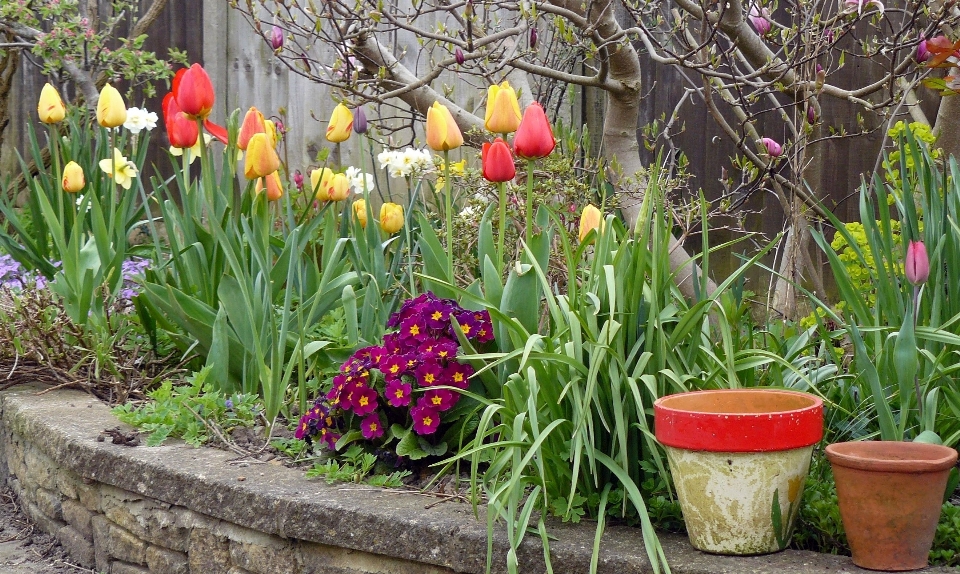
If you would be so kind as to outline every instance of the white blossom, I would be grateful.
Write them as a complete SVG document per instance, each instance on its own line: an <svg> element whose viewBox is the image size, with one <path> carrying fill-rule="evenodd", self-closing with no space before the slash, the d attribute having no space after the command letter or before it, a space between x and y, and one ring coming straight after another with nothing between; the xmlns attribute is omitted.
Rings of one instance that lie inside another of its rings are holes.
<svg viewBox="0 0 960 574"><path fill-rule="evenodd" d="M127 119L122 126L133 134L137 134L143 130L152 131L157 125L158 117L156 113L140 108L132 107L127 109Z"/></svg>

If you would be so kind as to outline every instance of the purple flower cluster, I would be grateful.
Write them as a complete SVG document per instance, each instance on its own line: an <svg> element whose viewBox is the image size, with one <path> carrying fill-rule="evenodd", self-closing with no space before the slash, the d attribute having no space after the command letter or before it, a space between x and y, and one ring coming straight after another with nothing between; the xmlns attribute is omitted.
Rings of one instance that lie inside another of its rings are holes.
<svg viewBox="0 0 960 574"><path fill-rule="evenodd" d="M123 279L123 284L118 295L121 302L130 302L139 292L139 285L135 278L142 277L146 269L150 267L151 260L142 258L136 257L122 261L121 272Z"/></svg>
<svg viewBox="0 0 960 574"><path fill-rule="evenodd" d="M442 413L450 410L460 399L460 393L445 387L465 390L474 371L472 367L456 359L460 346L455 329L459 329L465 338L483 344L493 339L491 319L486 311L467 311L451 299L440 299L428 292L416 298L405 301L398 312L391 316L386 326L397 330L384 335L383 346L372 346L359 349L343 364L329 392L301 419L295 436L308 439L318 434L330 446L329 436L340 436L336 422L340 415L351 413L361 420L360 430L364 438L372 440L382 437L387 424L412 420L414 432L420 435L434 434L442 421Z"/></svg>
<svg viewBox="0 0 960 574"><path fill-rule="evenodd" d="M42 289L46 287L46 278L42 275L27 271L11 255L3 254L0 257L0 287L15 290L20 290L29 286L33 286L38 289Z"/></svg>

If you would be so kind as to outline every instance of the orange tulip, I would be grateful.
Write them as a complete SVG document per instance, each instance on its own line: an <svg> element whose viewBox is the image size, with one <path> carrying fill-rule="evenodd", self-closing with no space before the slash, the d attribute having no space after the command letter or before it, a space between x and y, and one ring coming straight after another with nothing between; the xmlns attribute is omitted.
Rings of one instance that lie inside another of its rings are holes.
<svg viewBox="0 0 960 574"><path fill-rule="evenodd" d="M70 161L63 168L62 187L65 192L72 193L78 192L84 188L85 184L85 177L81 166L74 161Z"/></svg>
<svg viewBox="0 0 960 574"><path fill-rule="evenodd" d="M485 117L485 128L491 132L504 134L515 132L521 123L521 113L515 90L510 86L509 82L505 81L499 85L494 84L489 87Z"/></svg>
<svg viewBox="0 0 960 574"><path fill-rule="evenodd" d="M553 151L555 144L551 127L541 106L538 102L533 102L525 111L519 127L514 138L514 150L516 155L525 159L533 159L546 157Z"/></svg>
<svg viewBox="0 0 960 574"><path fill-rule="evenodd" d="M252 136L257 133L266 133L265 121L262 113L255 107L250 107L246 113L238 135L237 145L239 149L246 150Z"/></svg>
<svg viewBox="0 0 960 574"><path fill-rule="evenodd" d="M244 173L246 178L251 180L266 176L277 171L280 165L280 160L276 152L268 140L267 134L261 133L253 135L248 143L247 154L245 160Z"/></svg>
<svg viewBox="0 0 960 574"><path fill-rule="evenodd" d="M426 120L427 143L434 151L448 151L460 147L463 143L463 136L451 113L447 107L437 101L428 109Z"/></svg>
<svg viewBox="0 0 960 574"><path fill-rule="evenodd" d="M211 113L215 100L215 93L209 76L200 64L195 63L189 68L179 70L175 76L172 85L172 91L182 111L192 118L204 119Z"/></svg>
<svg viewBox="0 0 960 574"><path fill-rule="evenodd" d="M40 119L43 123L50 124L58 123L64 119L66 111L64 104L57 90L51 84L46 83L42 89L38 104L38 114Z"/></svg>
<svg viewBox="0 0 960 574"><path fill-rule="evenodd" d="M263 189L265 181L266 187L266 196L268 201L275 201L281 198L283 194L283 189L278 170L262 178L257 179L255 191L259 194Z"/></svg>
<svg viewBox="0 0 960 574"><path fill-rule="evenodd" d="M592 204L588 204L582 211L579 226L579 240L583 242L588 233L593 230L599 231L602 227L602 212Z"/></svg>
<svg viewBox="0 0 960 574"><path fill-rule="evenodd" d="M344 104L339 103L334 109L326 131L326 139L333 143L337 143L342 142L348 139L352 131L354 118L352 113Z"/></svg>
<svg viewBox="0 0 960 574"><path fill-rule="evenodd" d="M367 219L366 204L364 199L359 199L353 203L353 207L355 215L361 226L361 227L365 229L367 224Z"/></svg>
<svg viewBox="0 0 960 574"><path fill-rule="evenodd" d="M383 231L390 234L398 232L403 227L404 221L404 211L402 206L394 203L385 203L381 206L380 215L380 226Z"/></svg>
<svg viewBox="0 0 960 574"><path fill-rule="evenodd" d="M121 94L112 86L108 83L103 88L100 93L97 106L97 121L102 127L111 128L122 126L126 120L127 114L125 105Z"/></svg>

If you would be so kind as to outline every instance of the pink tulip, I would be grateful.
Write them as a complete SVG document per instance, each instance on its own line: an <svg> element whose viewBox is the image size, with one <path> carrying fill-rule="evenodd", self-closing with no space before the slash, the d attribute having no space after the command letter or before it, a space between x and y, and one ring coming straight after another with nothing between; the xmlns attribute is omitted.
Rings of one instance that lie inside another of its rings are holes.
<svg viewBox="0 0 960 574"><path fill-rule="evenodd" d="M774 140L770 138L765 137L761 139L761 141L770 156L774 158L778 157L783 154L783 149L781 145Z"/></svg>
<svg viewBox="0 0 960 574"><path fill-rule="evenodd" d="M930 265L926 249L923 241L910 241L907 249L905 265L905 272L907 280L914 285L919 285L925 283L929 277Z"/></svg>

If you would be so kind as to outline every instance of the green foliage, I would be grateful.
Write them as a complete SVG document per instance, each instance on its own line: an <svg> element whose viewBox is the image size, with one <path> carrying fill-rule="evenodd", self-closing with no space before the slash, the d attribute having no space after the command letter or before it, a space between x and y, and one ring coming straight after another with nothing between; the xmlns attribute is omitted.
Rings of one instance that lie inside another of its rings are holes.
<svg viewBox="0 0 960 574"><path fill-rule="evenodd" d="M175 385L171 379L165 380L160 387L148 393L149 401L140 404L128 403L114 407L113 412L120 421L138 427L149 433L145 443L149 446L158 446L171 437L179 438L196 447L210 441L209 427L214 425L226 432L237 426L253 426L260 412L256 395L238 393L228 396L213 388L208 380L210 369L206 368L187 378L186 385Z"/></svg>
<svg viewBox="0 0 960 574"><path fill-rule="evenodd" d="M931 564L946 566L960 566L960 507L948 502L942 506L940 516L935 535L932 549L929 557Z"/></svg>
<svg viewBox="0 0 960 574"><path fill-rule="evenodd" d="M390 488L399 488L404 486L403 479L410 475L410 471L397 471L389 473L374 473L378 462L377 456L367 452L359 445L354 445L338 456L338 460L330 459L322 463L317 463L305 473L307 478L324 477L328 484L339 482L366 483L374 486Z"/></svg>
<svg viewBox="0 0 960 574"><path fill-rule="evenodd" d="M798 513L791 545L795 548L833 554L849 554L849 545L844 533L837 498L836 488L830 464L822 452L818 451L814 454L804 488L802 502Z"/></svg>

